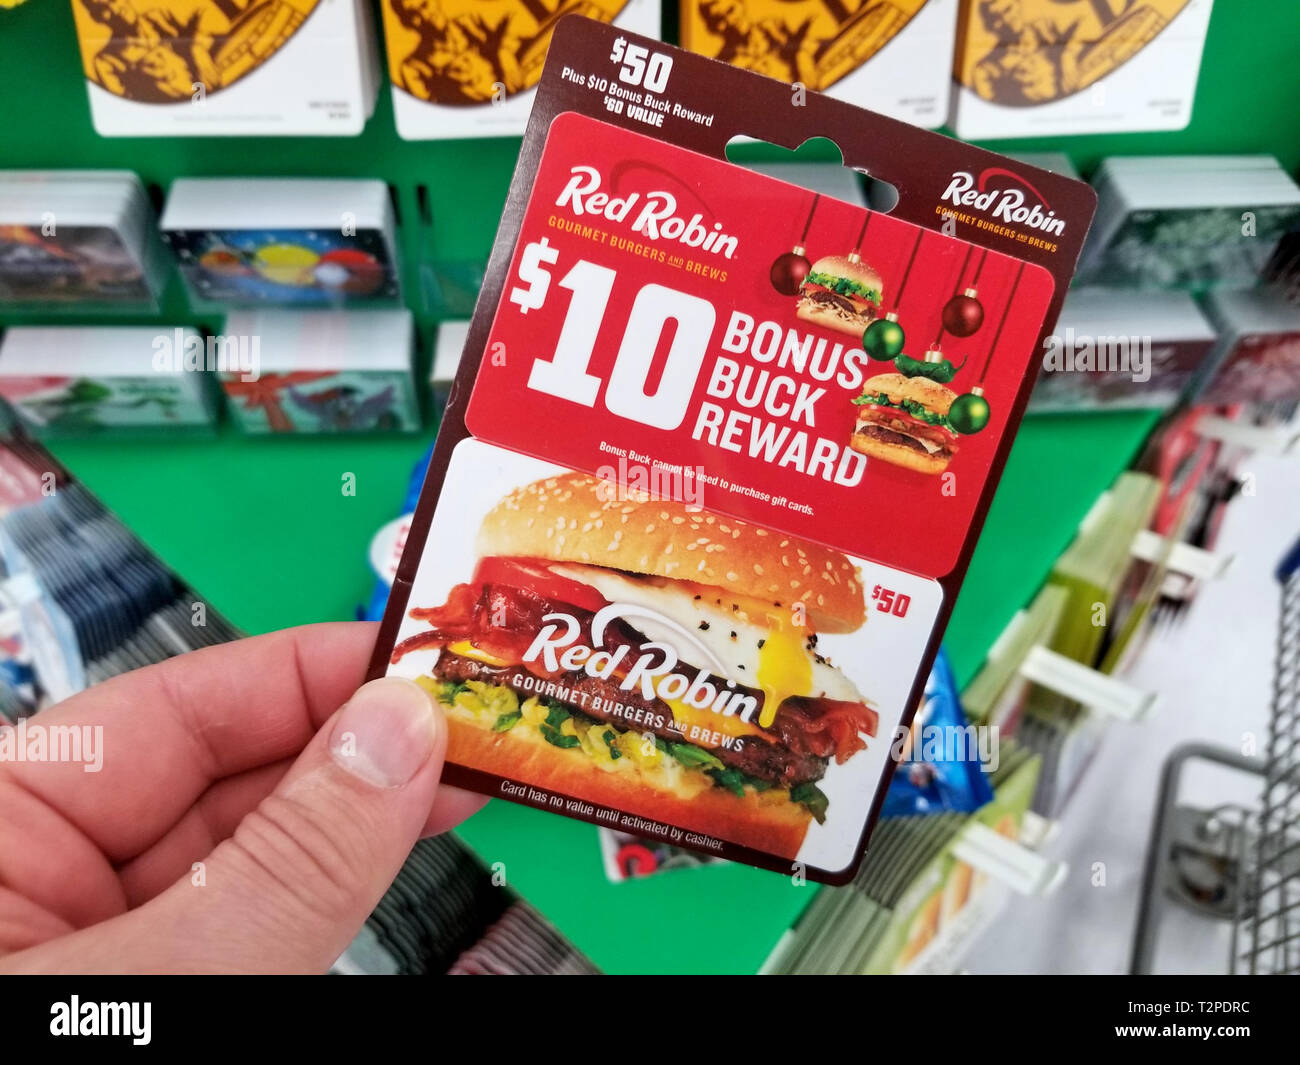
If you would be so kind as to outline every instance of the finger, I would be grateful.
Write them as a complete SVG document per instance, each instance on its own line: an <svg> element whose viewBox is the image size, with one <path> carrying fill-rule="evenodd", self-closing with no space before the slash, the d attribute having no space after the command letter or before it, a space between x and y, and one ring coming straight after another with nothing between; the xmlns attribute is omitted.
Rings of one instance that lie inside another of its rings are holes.
<svg viewBox="0 0 1300 1065"><path fill-rule="evenodd" d="M223 841L231 836L242 819L272 793L293 763L288 760L219 781L200 797L191 809L157 842L118 870L128 906L136 907L154 897L179 879L192 873L196 862L201 862ZM440 834L465 820L486 803L486 797L451 787L443 787L438 790L433 807L421 833L422 837Z"/></svg>
<svg viewBox="0 0 1300 1065"><path fill-rule="evenodd" d="M419 685L397 678L385 678L367 684L313 739L271 793L208 858L199 876L181 880L150 902L126 914L5 959L0 966L14 971L141 972L323 972L342 953L396 874L429 818L445 751L447 730L442 713Z"/></svg>
<svg viewBox="0 0 1300 1065"><path fill-rule="evenodd" d="M102 737L102 768L94 773L78 762L0 762L0 787L7 777L78 830L116 864L129 860L162 836L216 780L296 756L328 716L362 683L377 627L363 622L301 627L194 652L109 680L40 714L41 726L86 726ZM18 857L44 841L18 829L0 840L0 879L22 891L12 877Z"/></svg>

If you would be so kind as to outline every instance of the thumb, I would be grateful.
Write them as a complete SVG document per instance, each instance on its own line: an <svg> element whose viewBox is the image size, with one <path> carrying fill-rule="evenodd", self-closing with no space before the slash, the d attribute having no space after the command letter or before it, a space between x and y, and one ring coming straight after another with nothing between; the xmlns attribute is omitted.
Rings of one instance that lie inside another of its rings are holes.
<svg viewBox="0 0 1300 1065"><path fill-rule="evenodd" d="M203 864L202 875L184 879L124 919L141 921L136 932L166 947L162 969L207 972L324 972L344 951L397 874L429 818L444 758L447 731L442 712L420 686L401 678L383 678L367 683L319 731L278 785Z"/></svg>

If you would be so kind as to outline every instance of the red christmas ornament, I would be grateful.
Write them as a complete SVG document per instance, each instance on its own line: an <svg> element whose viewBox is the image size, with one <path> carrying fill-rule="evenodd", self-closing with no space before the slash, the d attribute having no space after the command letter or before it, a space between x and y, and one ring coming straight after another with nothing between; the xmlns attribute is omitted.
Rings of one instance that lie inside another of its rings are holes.
<svg viewBox="0 0 1300 1065"><path fill-rule="evenodd" d="M954 337L962 338L969 337L979 330L984 320L984 309L976 297L976 289L968 288L962 293L953 296L944 306L941 317L943 328Z"/></svg>
<svg viewBox="0 0 1300 1065"><path fill-rule="evenodd" d="M770 281L776 291L783 295L792 297L798 295L803 283L811 269L811 264L804 253L805 249L802 245L796 245L792 251L778 256L771 266L770 273Z"/></svg>

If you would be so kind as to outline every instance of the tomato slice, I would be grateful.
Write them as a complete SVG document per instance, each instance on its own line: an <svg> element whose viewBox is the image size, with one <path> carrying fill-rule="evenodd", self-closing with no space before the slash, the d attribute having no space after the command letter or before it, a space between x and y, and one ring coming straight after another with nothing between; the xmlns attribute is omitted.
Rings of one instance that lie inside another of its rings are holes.
<svg viewBox="0 0 1300 1065"><path fill-rule="evenodd" d="M512 557L489 557L481 559L473 579L486 584L498 584L527 590L550 602L565 603L595 612L606 605L608 601L589 585L557 574L550 569L550 565L546 560Z"/></svg>
<svg viewBox="0 0 1300 1065"><path fill-rule="evenodd" d="M946 441L956 442L957 437L956 433L944 426L926 422L911 415L903 409L887 405L877 404L864 404L859 407L861 412L882 411L891 419L895 419L906 424L915 426L917 430ZM859 420L863 419L859 414Z"/></svg>

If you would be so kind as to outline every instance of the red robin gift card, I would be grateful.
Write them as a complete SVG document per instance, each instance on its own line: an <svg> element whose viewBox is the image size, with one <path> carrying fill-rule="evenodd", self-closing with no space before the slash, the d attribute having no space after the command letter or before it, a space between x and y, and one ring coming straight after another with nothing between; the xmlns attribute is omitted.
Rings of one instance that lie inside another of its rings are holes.
<svg viewBox="0 0 1300 1065"><path fill-rule="evenodd" d="M1052 296L1053 280L1045 268L830 198L577 114L564 114L552 125L488 347L466 420L474 436L591 472L603 466L636 467L638 454L653 471L700 471L702 495L731 515L936 577L953 569ZM564 428L541 439L545 424Z"/></svg>
<svg viewBox="0 0 1300 1065"><path fill-rule="evenodd" d="M415 678L444 707L450 723L449 782L692 849L836 882L853 873L1023 405L1038 351L1088 224L1088 198L1062 179L1001 169L995 157L820 97L801 115L780 84L578 19L558 30L492 262L376 652L374 670ZM832 134L846 157L887 144L901 201L891 213L867 210L727 162L726 141L743 131L784 142ZM749 109L722 112L718 101L771 93L780 102L759 130Z"/></svg>

